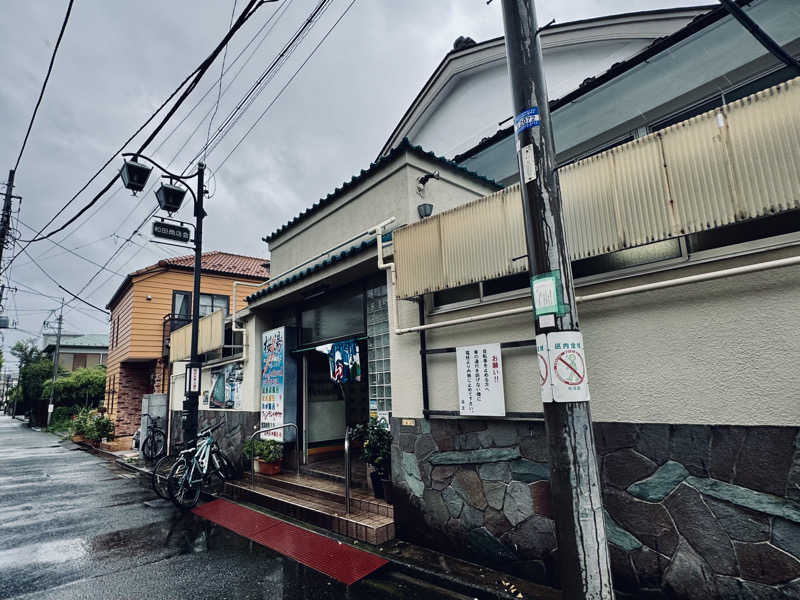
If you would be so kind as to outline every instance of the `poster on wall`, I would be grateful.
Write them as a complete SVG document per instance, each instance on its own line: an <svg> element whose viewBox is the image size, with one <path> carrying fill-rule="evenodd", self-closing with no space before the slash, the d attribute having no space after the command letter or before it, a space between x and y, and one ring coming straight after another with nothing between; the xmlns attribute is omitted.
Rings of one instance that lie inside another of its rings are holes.
<svg viewBox="0 0 800 600"><path fill-rule="evenodd" d="M456 347L460 414L467 416L505 416L505 404L500 343L490 344L461 347Z"/></svg>
<svg viewBox="0 0 800 600"><path fill-rule="evenodd" d="M361 371L359 347L355 340L350 340L336 342L329 345L328 354L331 378L335 383L346 383L352 381L357 382L361 382Z"/></svg>
<svg viewBox="0 0 800 600"><path fill-rule="evenodd" d="M242 391L243 371L241 363L233 363L225 366L219 369L212 370L211 375L211 390L207 402L210 409L233 409L240 410L242 407Z"/></svg>
<svg viewBox="0 0 800 600"><path fill-rule="evenodd" d="M284 379L285 357L285 327L263 332L262 339L261 398L261 428L267 428L284 424ZM284 437L284 429L278 429L260 434L262 439L272 439L283 442Z"/></svg>

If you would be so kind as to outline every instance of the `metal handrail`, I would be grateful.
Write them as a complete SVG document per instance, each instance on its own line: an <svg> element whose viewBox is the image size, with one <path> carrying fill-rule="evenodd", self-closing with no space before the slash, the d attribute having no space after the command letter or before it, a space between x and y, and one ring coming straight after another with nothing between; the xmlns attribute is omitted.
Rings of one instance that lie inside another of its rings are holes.
<svg viewBox="0 0 800 600"><path fill-rule="evenodd" d="M299 437L299 431L297 425L293 423L287 423L287 424L260 429L254 432L249 438L250 441L257 435L264 432L280 429L288 427L293 427L295 431L296 461L296 467L298 477L300 472L300 460ZM251 488L254 488L254 468L255 456L251 460Z"/></svg>
<svg viewBox="0 0 800 600"><path fill-rule="evenodd" d="M346 514L350 514L350 490L351 484L350 461L350 433L351 431L348 425L345 430L344 441L345 490L345 506Z"/></svg>

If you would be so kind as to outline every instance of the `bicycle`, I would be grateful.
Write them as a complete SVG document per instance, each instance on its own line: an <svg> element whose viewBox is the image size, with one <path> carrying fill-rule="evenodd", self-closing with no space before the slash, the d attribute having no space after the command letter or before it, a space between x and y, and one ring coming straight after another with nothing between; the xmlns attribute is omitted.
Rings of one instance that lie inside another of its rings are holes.
<svg viewBox="0 0 800 600"><path fill-rule="evenodd" d="M141 451L146 461L151 461L161 456L165 453L166 447L166 435L164 431L158 427L159 416L153 417L147 413L142 414L147 417L148 421L145 438L141 444Z"/></svg>
<svg viewBox="0 0 800 600"><path fill-rule="evenodd" d="M225 423L220 422L213 426L205 428L198 433L196 447L182 450L170 470L167 480L168 494L177 507L186 509L194 507L197 503L204 483L209 482L212 475L216 475L223 482L236 477L234 465L230 460L219 448L211 434Z"/></svg>

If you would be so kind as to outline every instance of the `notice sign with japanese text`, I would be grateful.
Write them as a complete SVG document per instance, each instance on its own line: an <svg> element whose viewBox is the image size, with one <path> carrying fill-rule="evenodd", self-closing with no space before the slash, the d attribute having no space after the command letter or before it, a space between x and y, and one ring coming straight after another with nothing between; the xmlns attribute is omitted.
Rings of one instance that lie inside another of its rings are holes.
<svg viewBox="0 0 800 600"><path fill-rule="evenodd" d="M276 427L284 424L284 375L285 353L285 328L281 327L262 333L262 361L260 395L261 413L261 428ZM283 442L283 428L261 433L261 439L272 439Z"/></svg>
<svg viewBox="0 0 800 600"><path fill-rule="evenodd" d="M501 353L500 343L461 347L456 348L460 414L468 416L505 416L505 405Z"/></svg>
<svg viewBox="0 0 800 600"><path fill-rule="evenodd" d="M537 335L537 350L539 365L541 392L541 398L543 402L582 402L590 400L584 345L581 333L574 331L566 331Z"/></svg>

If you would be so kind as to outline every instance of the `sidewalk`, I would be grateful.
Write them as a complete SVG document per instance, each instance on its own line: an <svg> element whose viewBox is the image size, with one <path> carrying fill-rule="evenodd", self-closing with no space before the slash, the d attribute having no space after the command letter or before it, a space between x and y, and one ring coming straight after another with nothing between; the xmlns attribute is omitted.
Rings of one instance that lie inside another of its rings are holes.
<svg viewBox="0 0 800 600"><path fill-rule="evenodd" d="M399 540L376 546L346 537L247 502L238 502L227 499L231 503L323 536L354 548L364 550L386 560L395 568L413 577L423 579L435 585L475 598L486 598L552 600L561 600L561 594L559 590L539 585L526 580ZM152 469L141 461L129 462L113 453L81 444L88 450L112 459L120 466L140 475L140 483L150 487ZM203 500L211 501L224 496L203 492Z"/></svg>

